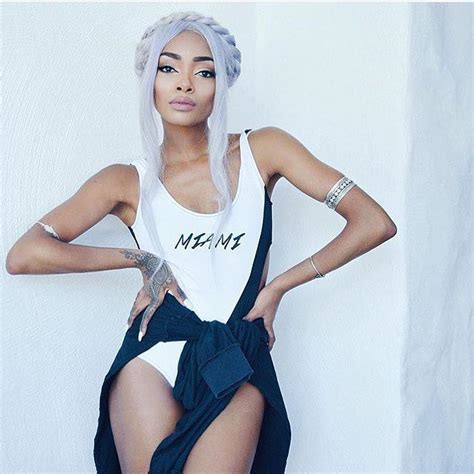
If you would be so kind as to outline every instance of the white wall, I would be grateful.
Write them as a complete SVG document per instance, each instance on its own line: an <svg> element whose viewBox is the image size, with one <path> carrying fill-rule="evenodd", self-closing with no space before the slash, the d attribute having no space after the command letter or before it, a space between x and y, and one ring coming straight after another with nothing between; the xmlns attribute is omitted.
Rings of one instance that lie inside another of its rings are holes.
<svg viewBox="0 0 474 474"><path fill-rule="evenodd" d="M473 369L472 294L472 240L473 222L472 218L473 100L473 62L472 5L434 5L414 4L411 9L409 80L409 98L407 110L409 138L405 201L406 229L407 294L408 298L406 333L404 339L403 356L401 442L403 470L413 472L474 472L473 391L472 381Z"/></svg>
<svg viewBox="0 0 474 474"><path fill-rule="evenodd" d="M256 79L256 119L258 126L277 125L293 134L320 159L347 174L385 208L400 228L396 237L380 247L319 280L300 286L284 297L275 325L277 341L274 349L277 368L282 381L294 433L288 468L290 472L354 471L363 472L396 470L398 461L399 385L401 334L406 305L403 250L403 202L406 161L405 147L404 98L406 94L408 6L399 5L289 5L260 6L255 28L259 33L255 71L250 75ZM275 222L271 276L278 274L321 248L341 231L346 222L340 216L281 180L274 191Z"/></svg>
<svg viewBox="0 0 474 474"><path fill-rule="evenodd" d="M232 32L242 53L242 75L230 92L229 116L230 132L273 125L289 131L320 159L345 173L384 207L399 227L395 238L321 279L299 286L284 297L274 324L277 341L272 353L292 426L293 436L287 472L393 472L402 468L416 472L430 453L430 445L443 443L442 455L428 470L466 467L470 429L467 341L469 327L468 272L469 202L458 188L469 170L468 154L472 147L466 122L472 112L467 86L471 80L466 42L471 33L471 6L414 6L406 4L233 4L229 3L151 4L23 4L3 4L3 210L4 255L29 224L72 195L89 176L110 163L125 162L141 154L137 112L136 79L133 72L134 47L146 26L172 10L195 10L212 15ZM122 340L125 322L141 282L140 273L130 270L61 275L11 276L3 269L2 334L2 390L3 472L94 472L92 445L96 427L100 386ZM281 180L273 193L274 231L269 280L321 248L341 231L345 222L340 216ZM73 243L107 247L135 247L130 233L117 218L109 216ZM445 94L443 108L437 108L438 95L425 87L437 88L430 62L421 60L426 51L439 52L443 64L453 57L455 63L434 73L450 75L442 90L458 100L455 117ZM442 368L421 382L426 359L443 362ZM442 429L432 439L426 429L434 423L441 408ZM433 116L437 140L425 130L421 144L416 140ZM456 189L457 206L451 206L448 197ZM436 319L431 319L427 304L436 309ZM434 202L438 213L427 214ZM448 185L440 186L449 171Z"/></svg>

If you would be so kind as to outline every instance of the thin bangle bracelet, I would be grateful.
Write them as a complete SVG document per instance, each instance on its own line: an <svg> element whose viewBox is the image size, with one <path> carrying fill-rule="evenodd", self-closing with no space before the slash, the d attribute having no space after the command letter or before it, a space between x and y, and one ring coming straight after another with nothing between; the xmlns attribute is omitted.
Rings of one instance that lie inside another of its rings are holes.
<svg viewBox="0 0 474 474"><path fill-rule="evenodd" d="M314 278L320 278L325 277L325 275L320 273L315 266L311 255L309 258L309 259L312 266L316 273L316 274Z"/></svg>
<svg viewBox="0 0 474 474"><path fill-rule="evenodd" d="M53 227L47 224L45 224L39 221L34 222L37 223L41 225L44 229L47 232L53 235L57 240L61 240L60 236L58 234L54 229Z"/></svg>

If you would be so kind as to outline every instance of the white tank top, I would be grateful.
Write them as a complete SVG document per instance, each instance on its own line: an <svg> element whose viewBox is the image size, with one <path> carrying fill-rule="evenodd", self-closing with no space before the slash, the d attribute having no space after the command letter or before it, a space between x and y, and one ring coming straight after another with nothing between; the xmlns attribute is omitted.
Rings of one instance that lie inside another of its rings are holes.
<svg viewBox="0 0 474 474"><path fill-rule="evenodd" d="M179 204L171 195L160 180L156 180L157 191L151 204L156 216L154 224L166 254L158 256L165 258L178 282L191 302L188 306L203 320L216 320L226 323L243 292L249 278L262 230L265 195L265 184L260 174L248 142L247 133L243 132L240 137L240 147L241 155L238 187L232 206L232 212L215 245L215 260L217 281L214 281L211 264L211 237L218 217L222 212L209 214L192 211ZM140 197L134 224L129 228L139 248L158 255L143 221L143 216L141 207L142 193L140 189ZM146 160L138 159L131 162L137 169L141 185L147 165Z"/></svg>

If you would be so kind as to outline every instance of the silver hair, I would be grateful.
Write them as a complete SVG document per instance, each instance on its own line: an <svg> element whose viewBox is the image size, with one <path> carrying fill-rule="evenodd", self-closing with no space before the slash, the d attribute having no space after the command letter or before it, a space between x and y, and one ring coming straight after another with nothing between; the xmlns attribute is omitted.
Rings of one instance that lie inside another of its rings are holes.
<svg viewBox="0 0 474 474"><path fill-rule="evenodd" d="M228 30L220 25L211 17L207 17L193 11L173 13L162 18L147 28L136 48L135 63L135 71L139 79L140 101L140 124L143 148L148 165L143 182L142 198L144 221L158 255L162 260L156 271L162 266L164 252L159 237L152 222L157 221L157 225L169 225L165 222L159 222L159 215L153 215L151 203L157 188L153 186L155 179L162 179L164 171L164 164L161 158L161 149L163 138L162 124L154 102L154 87L160 54L167 43L181 32L191 30L201 35L207 42L214 60L216 85L213 108L207 122L206 137L208 141L209 165L211 178L217 190L218 220L212 236L211 249L211 262L215 279L215 243L219 238L219 234L230 216L232 208L227 127L227 102L228 90L235 82L240 74L241 52L237 49L235 40Z"/></svg>

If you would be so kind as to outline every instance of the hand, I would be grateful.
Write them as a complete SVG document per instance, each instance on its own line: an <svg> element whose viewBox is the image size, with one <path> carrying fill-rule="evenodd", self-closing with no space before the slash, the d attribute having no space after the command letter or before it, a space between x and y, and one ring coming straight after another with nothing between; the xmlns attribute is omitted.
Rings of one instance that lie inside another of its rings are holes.
<svg viewBox="0 0 474 474"><path fill-rule="evenodd" d="M269 344L268 342L269 350L271 351L276 340L273 329L273 322L275 318L277 310L284 293L279 290L275 289L269 285L267 285L261 289L252 308L246 316L242 318L243 320L252 321L261 317L264 321L264 325L269 335Z"/></svg>
<svg viewBox="0 0 474 474"><path fill-rule="evenodd" d="M143 286L138 293L130 313L127 323L129 329L137 315L146 307L147 308L142 317L138 339L140 342L147 331L148 323L158 307L160 306L167 292L170 291L183 305L187 298L184 292L177 282L167 262L163 261L161 268L157 271L161 259L155 255L149 252L144 251L140 255L137 266L141 271L143 276Z"/></svg>

